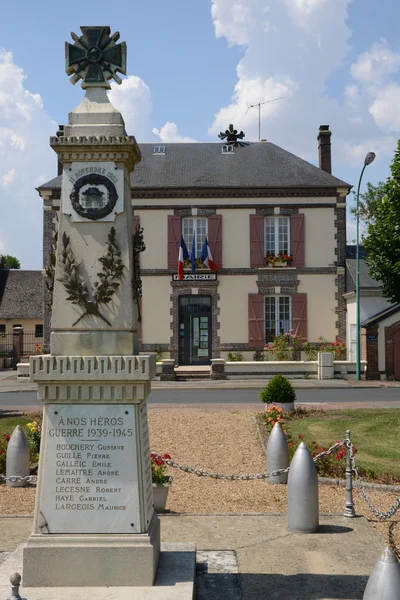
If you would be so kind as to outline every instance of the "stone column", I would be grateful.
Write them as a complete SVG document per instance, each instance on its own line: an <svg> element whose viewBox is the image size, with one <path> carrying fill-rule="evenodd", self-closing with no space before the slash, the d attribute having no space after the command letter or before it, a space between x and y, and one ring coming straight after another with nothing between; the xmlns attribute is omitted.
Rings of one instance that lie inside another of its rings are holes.
<svg viewBox="0 0 400 600"><path fill-rule="evenodd" d="M24 586L48 587L79 586L151 586L154 580L160 549L159 521L153 507L146 401L155 372L155 356L138 355L137 312L133 296L132 217L130 176L141 157L135 138L127 135L122 116L109 102L106 90L108 80L116 70L110 62L114 58L122 73L126 49L124 44L115 45L120 34L111 35L108 27L82 27L83 36L67 47L67 64L78 65L72 82L83 76L87 95L69 117L62 134L51 138L50 143L62 165L62 186L52 314L50 355L32 357L30 377L38 383L38 397L44 404L43 424L34 530L24 550L23 565ZM85 57L90 71L80 69L76 57ZM102 55L107 58L107 69L103 72Z"/></svg>

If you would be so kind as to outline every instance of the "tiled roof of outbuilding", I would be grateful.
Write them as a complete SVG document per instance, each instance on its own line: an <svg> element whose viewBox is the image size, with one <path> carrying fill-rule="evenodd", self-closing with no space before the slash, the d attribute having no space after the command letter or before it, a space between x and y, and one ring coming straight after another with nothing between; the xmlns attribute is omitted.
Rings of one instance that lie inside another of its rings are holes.
<svg viewBox="0 0 400 600"><path fill-rule="evenodd" d="M136 167L131 177L131 189L156 188L248 188L351 188L350 184L341 180L270 142L258 142L234 148L234 153L222 153L222 143L174 143L158 144L165 147L165 154L154 154L154 148L157 144L151 143L139 144L143 160ZM37 189L59 189L61 185L61 176L42 185Z"/></svg>
<svg viewBox="0 0 400 600"><path fill-rule="evenodd" d="M44 283L42 271L14 270L1 269L0 272L0 319L43 319L43 290Z"/></svg>

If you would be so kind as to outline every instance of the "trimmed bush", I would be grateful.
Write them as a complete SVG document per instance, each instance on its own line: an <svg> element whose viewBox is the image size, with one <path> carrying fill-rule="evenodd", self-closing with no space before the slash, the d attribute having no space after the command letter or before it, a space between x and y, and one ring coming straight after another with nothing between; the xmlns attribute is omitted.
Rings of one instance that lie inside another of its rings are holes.
<svg viewBox="0 0 400 600"><path fill-rule="evenodd" d="M296 397L295 391L292 385L287 378L279 374L274 376L260 393L260 398L263 403L285 403L294 402Z"/></svg>

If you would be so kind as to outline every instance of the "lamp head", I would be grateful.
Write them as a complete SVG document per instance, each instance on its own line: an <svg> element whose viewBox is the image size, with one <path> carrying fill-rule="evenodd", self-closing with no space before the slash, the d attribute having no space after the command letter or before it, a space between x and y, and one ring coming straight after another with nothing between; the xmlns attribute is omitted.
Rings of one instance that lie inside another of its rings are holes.
<svg viewBox="0 0 400 600"><path fill-rule="evenodd" d="M375 160L376 154L373 152L368 152L365 158L364 163L365 166L369 165Z"/></svg>

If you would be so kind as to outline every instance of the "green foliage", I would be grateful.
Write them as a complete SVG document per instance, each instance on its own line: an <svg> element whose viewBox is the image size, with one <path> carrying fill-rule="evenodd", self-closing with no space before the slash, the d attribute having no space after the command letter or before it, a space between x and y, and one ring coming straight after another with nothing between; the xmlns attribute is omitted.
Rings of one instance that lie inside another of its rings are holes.
<svg viewBox="0 0 400 600"><path fill-rule="evenodd" d="M264 349L264 355L268 352L272 356L272 360L284 361L292 359L293 352L297 347L299 343L299 339L292 329L289 332L281 334L274 338L273 338L272 342L265 344Z"/></svg>
<svg viewBox="0 0 400 600"><path fill-rule="evenodd" d="M241 352L229 352L228 355L228 361L235 362L239 362L243 360L243 356Z"/></svg>
<svg viewBox="0 0 400 600"><path fill-rule="evenodd" d="M287 378L279 374L274 376L260 393L260 398L262 402L269 403L285 403L294 402L296 396L294 388Z"/></svg>
<svg viewBox="0 0 400 600"><path fill-rule="evenodd" d="M376 217L378 205L384 197L386 184L384 182L380 182L375 186L369 182L367 184L367 191L359 195L359 217L360 221L367 225L373 223L374 223ZM353 192L355 204L351 209L351 213L356 216L356 192Z"/></svg>
<svg viewBox="0 0 400 600"><path fill-rule="evenodd" d="M161 362L162 360L162 356L164 351L166 351L163 346L158 346L156 349L156 362Z"/></svg>
<svg viewBox="0 0 400 600"><path fill-rule="evenodd" d="M364 241L368 255L366 259L371 277L381 282L382 295L392 303L400 302L400 139L391 167L392 175L388 179L384 187L384 193L377 199L374 220L368 227L368 234Z"/></svg>
<svg viewBox="0 0 400 600"><path fill-rule="evenodd" d="M314 344L310 342L306 341L303 345L303 350L306 356L306 360L309 361L313 361L317 360L318 356L318 347Z"/></svg>
<svg viewBox="0 0 400 600"><path fill-rule="evenodd" d="M296 410L297 415L290 419L290 430L294 439L302 439L310 449L313 441L317 442L319 446L329 447L336 440L344 438L346 430L350 428L352 441L358 449L356 459L363 477L377 479L382 483L400 483L400 446L398 442L400 423L400 409L345 409L347 410L308 411L302 414Z"/></svg>
<svg viewBox="0 0 400 600"><path fill-rule="evenodd" d="M15 257L11 255L3 255L4 267L6 269L20 269L21 265L20 266L20 261Z"/></svg>

